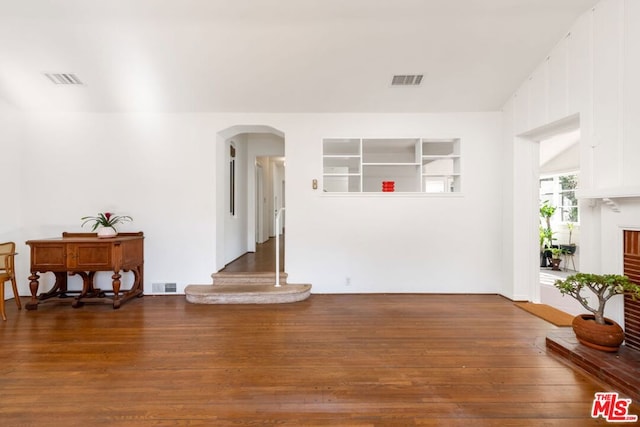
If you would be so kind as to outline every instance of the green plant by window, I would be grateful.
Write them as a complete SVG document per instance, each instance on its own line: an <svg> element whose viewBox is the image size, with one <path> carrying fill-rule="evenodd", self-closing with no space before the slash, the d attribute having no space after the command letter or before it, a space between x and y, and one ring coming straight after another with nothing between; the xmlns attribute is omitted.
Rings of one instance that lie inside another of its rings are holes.
<svg viewBox="0 0 640 427"><path fill-rule="evenodd" d="M557 208L554 205L553 207L547 199L539 208L540 212L540 218L545 220L546 228L540 232L544 233L546 238L548 242L549 249L553 243L553 235L554 233L551 228L551 219L555 213Z"/></svg>

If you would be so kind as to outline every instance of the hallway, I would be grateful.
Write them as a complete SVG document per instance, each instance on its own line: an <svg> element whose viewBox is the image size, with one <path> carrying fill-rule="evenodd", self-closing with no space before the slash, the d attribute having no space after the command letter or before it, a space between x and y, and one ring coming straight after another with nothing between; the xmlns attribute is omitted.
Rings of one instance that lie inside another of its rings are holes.
<svg viewBox="0 0 640 427"><path fill-rule="evenodd" d="M238 258L225 266L221 271L226 272L271 272L275 271L275 259L276 241L274 236L264 243L256 245L256 253L248 252ZM280 266L279 271L284 271L284 235L280 235Z"/></svg>

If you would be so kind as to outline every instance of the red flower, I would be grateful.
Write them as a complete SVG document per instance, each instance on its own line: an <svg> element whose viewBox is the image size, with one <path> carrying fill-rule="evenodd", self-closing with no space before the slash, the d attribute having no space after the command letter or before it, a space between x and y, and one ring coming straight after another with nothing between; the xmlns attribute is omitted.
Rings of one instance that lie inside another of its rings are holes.
<svg viewBox="0 0 640 427"><path fill-rule="evenodd" d="M111 213L107 212L104 215L106 218L108 222L109 220L112 215Z"/></svg>

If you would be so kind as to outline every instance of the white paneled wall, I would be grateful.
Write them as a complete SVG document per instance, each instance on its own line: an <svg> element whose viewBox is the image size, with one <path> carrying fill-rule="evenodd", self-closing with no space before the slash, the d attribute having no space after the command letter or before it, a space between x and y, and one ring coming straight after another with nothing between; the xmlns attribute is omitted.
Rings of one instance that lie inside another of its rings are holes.
<svg viewBox="0 0 640 427"><path fill-rule="evenodd" d="M591 117L592 110L585 108L591 105L592 95L592 51L591 47L592 27L592 20L593 14L590 10L580 18L571 29L568 35L562 42L566 44L566 49L563 51L552 52L551 56L563 55L567 55L567 83L568 89L567 94L568 114L579 112L584 122L585 117ZM581 130L591 133L593 129L585 129L584 124ZM556 119L560 117L552 117L552 119Z"/></svg>
<svg viewBox="0 0 640 427"><path fill-rule="evenodd" d="M623 47L624 68L623 73L623 101L622 106L623 112L622 139L624 143L621 154L622 158L622 182L627 183L640 183L640 168L638 164L640 157L640 29L640 1L626 1L624 8L624 27L625 35Z"/></svg>
<svg viewBox="0 0 640 427"><path fill-rule="evenodd" d="M512 119L514 123L513 129L515 130L515 134L519 134L531 128L529 125L530 121L529 112L529 81L527 80L520 88L513 97L514 105L514 111L512 116L504 119L507 120Z"/></svg>
<svg viewBox="0 0 640 427"><path fill-rule="evenodd" d="M593 171L592 169L594 183L599 187L614 187L621 184L619 173L620 169L619 159L622 117L621 112L621 105L622 63L621 52L623 29L621 12L624 1L613 0L600 2L593 12L593 52L594 56L593 67L593 118L594 126Z"/></svg>
<svg viewBox="0 0 640 427"><path fill-rule="evenodd" d="M504 230L514 255L513 284L512 295L533 287L522 284L532 279L530 274L518 270L528 266L530 253L522 250L523 240L528 234L529 221L517 218L537 209L537 199L525 196L530 193L531 175L536 173L537 166L526 156L535 152L528 150L538 143L517 135L531 135L555 122L576 114L580 120L581 138L580 147L581 187L583 191L596 191L603 194L613 194L621 189L640 188L640 119L640 7L640 0L602 0L579 18L549 54L522 84L503 108L503 126L506 134L505 143L513 152L508 169L513 168L514 182L505 185L505 192L513 191L513 200L524 200L529 206L519 208L505 204L505 214L514 214L512 230ZM638 198L627 198L618 202L627 211L613 216L608 207L598 202L581 202L581 263L584 271L603 272L621 272L621 249L616 246L623 227L640 227L640 217L628 214L638 210ZM504 196L507 203L512 197Z"/></svg>
<svg viewBox="0 0 640 427"><path fill-rule="evenodd" d="M548 95L549 79L548 61L545 60L528 79L527 87L528 111L529 116L528 125L531 128L536 128L544 125L549 122L549 117L548 113L549 107L549 99Z"/></svg>
<svg viewBox="0 0 640 427"><path fill-rule="evenodd" d="M548 98L546 101L548 104L546 109L548 116L543 124L553 120L556 120L569 115L568 100L569 99L568 92L569 88L568 79L569 62L568 51L568 38L571 35L567 35L555 48L545 62L546 68L546 76L548 80Z"/></svg>
<svg viewBox="0 0 640 427"><path fill-rule="evenodd" d="M584 184L596 188L618 187L635 184L640 176L638 168L629 163L632 155L640 154L639 144L632 142L638 140L640 132L636 119L640 110L640 51L637 47L640 39L640 2L632 0L603 0L592 9L583 14L567 34L523 83L513 96L515 134L521 134L576 113L580 114L583 142L581 161Z"/></svg>

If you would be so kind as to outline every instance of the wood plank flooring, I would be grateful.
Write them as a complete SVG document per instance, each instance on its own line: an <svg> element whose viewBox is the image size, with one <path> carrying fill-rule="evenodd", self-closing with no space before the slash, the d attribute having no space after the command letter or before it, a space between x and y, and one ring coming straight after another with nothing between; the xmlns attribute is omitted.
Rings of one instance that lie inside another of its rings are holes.
<svg viewBox="0 0 640 427"><path fill-rule="evenodd" d="M256 244L256 252L252 253L250 252L245 254L228 264L220 271L229 272L275 272L275 236L261 244ZM284 235L279 235L280 263L280 267L279 271L284 271Z"/></svg>
<svg viewBox="0 0 640 427"><path fill-rule="evenodd" d="M12 303L7 304L8 322L0 322L0 425L5 426L270 426L577 426L606 425L606 421L589 417L595 391L612 391L545 353L544 336L556 327L514 306L513 302L494 295L313 295L306 301L284 305L189 305L183 296L144 296L116 310L104 305L89 305L75 310L63 303L44 304L36 311L18 311ZM640 414L635 404L630 413Z"/></svg>

